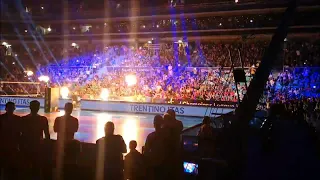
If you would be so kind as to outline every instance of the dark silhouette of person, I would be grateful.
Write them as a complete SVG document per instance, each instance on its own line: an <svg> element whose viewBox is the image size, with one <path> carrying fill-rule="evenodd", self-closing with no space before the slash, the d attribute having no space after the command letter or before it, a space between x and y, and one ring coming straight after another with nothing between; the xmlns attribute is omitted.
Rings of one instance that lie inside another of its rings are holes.
<svg viewBox="0 0 320 180"><path fill-rule="evenodd" d="M137 142L133 140L134 141L130 141L129 146L130 151L125 157L125 161L124 165L125 179L130 180L140 180L145 179L145 167L144 158L142 154L136 150L137 144Z"/></svg>
<svg viewBox="0 0 320 180"><path fill-rule="evenodd" d="M72 140L70 141L69 141L64 149L63 168L63 172L60 172L60 178L62 175L63 179L71 179L77 177L79 170L78 161L80 156L81 150L81 145L80 141L76 140Z"/></svg>
<svg viewBox="0 0 320 180"><path fill-rule="evenodd" d="M44 140L50 140L48 121L46 117L38 114L40 107L40 102L36 100L30 101L30 107L31 113L27 115L22 117L21 122L21 148L24 157L28 165L31 169L33 174L32 173L33 178L40 176L41 165L43 156L43 148L45 144ZM44 138L43 136L44 133Z"/></svg>
<svg viewBox="0 0 320 180"><path fill-rule="evenodd" d="M171 121L166 123L167 125L171 125L170 126L175 128L177 132L175 133L178 133L180 135L183 129L183 123L180 121L176 119L176 112L172 109L168 109L167 112L172 118L170 119Z"/></svg>
<svg viewBox="0 0 320 180"><path fill-rule="evenodd" d="M15 108L15 104L12 102L7 102L5 106L6 113L0 115L0 168L3 168L4 176L6 178L14 178L16 168L17 157L19 149L20 129L20 117L14 114Z"/></svg>
<svg viewBox="0 0 320 180"><path fill-rule="evenodd" d="M183 167L182 162L181 151L180 134L181 134L179 122L175 121L174 117L167 113L167 114L164 115L164 123L162 128L164 140L165 147L165 163L167 164L164 171L166 172L165 174L166 178L174 177L172 178L174 179L181 179L182 177Z"/></svg>
<svg viewBox="0 0 320 180"><path fill-rule="evenodd" d="M181 150L182 148L180 143L181 139L180 136L182 132L183 128L183 123L180 121L176 119L176 112L172 109L168 109L167 112L168 113L164 115L164 123L163 128L165 129L166 133L166 134L170 134L170 141L166 142L168 143L171 142L171 144L169 145L173 146L173 148L169 154L174 154L173 158L172 160L176 159L177 160L175 168L176 167L178 167L178 164L181 164L181 172L183 169L182 163Z"/></svg>
<svg viewBox="0 0 320 180"><path fill-rule="evenodd" d="M215 135L214 134L214 130L212 126L211 125L211 121L210 117L206 116L203 119L203 120L202 124L198 133L199 145L199 152L202 157L206 156L207 157L213 155Z"/></svg>
<svg viewBox="0 0 320 180"><path fill-rule="evenodd" d="M113 122L107 122L105 125L105 137L100 138L96 141L97 147L97 166L96 171L97 179L114 180L121 180L124 178L123 174L124 166L123 157L123 153L127 153L126 145L121 135L115 135L114 132L115 127Z"/></svg>
<svg viewBox="0 0 320 180"><path fill-rule="evenodd" d="M212 126L211 127L211 122L210 117L206 116L203 119L203 120L202 124L198 133L198 136L202 138L213 138L213 130L214 130Z"/></svg>
<svg viewBox="0 0 320 180"><path fill-rule="evenodd" d="M78 130L79 126L79 122L78 119L72 116L71 115L71 114L73 110L73 104L71 103L66 103L64 108L65 112L65 115L60 117L58 117L55 119L54 126L54 132L58 133L57 134L57 140L60 141L64 141L66 142L74 139L74 135Z"/></svg>
<svg viewBox="0 0 320 180"><path fill-rule="evenodd" d="M64 108L65 112L66 113L62 116L56 118L54 124L54 130L57 134L56 153L56 163L57 171L56 173L58 177L66 176L68 173L65 171L72 171L70 170L75 168L74 167L76 162L77 156L80 152L80 143L77 143L76 139L75 141L74 139L74 135L78 130L79 126L79 122L77 118L76 118L71 115L73 110L73 104L69 102L67 103L66 103ZM74 151L71 154L70 151Z"/></svg>
<svg viewBox="0 0 320 180"><path fill-rule="evenodd" d="M165 157L166 153L165 148L166 150L165 143L165 135L163 129L162 131L162 127L164 123L163 117L159 115L155 115L154 120L153 124L154 124L155 131L151 133L147 136L144 148L144 155L146 159L147 165L148 179L162 179L163 171L163 166L165 166Z"/></svg>

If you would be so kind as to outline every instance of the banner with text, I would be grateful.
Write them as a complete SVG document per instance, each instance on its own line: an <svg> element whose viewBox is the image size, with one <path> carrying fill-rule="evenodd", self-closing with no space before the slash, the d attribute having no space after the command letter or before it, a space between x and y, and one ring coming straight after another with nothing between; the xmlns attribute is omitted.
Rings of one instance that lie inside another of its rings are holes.
<svg viewBox="0 0 320 180"><path fill-rule="evenodd" d="M40 98L24 97L14 97L4 96L0 96L0 105L5 105L7 102L11 102L15 103L16 106L29 107L30 102L34 100L36 100L40 102L40 107L44 107L44 98ZM69 102L73 102L69 99L59 99L59 103L58 108L64 108L65 103Z"/></svg>
<svg viewBox="0 0 320 180"><path fill-rule="evenodd" d="M189 116L202 117L206 115L208 116L213 113L218 114L225 114L230 112L234 110L234 108L214 108L203 106L184 105L166 104L141 103L121 102L101 101L81 100L81 109L84 110L105 111L122 112L135 113L158 114L164 114L169 109L173 109L177 115L184 116Z"/></svg>
<svg viewBox="0 0 320 180"><path fill-rule="evenodd" d="M129 72L148 72L153 71L158 69L160 70L164 68L156 68L149 66L151 67L119 67L113 66L109 66L105 68L108 70L106 71L114 71Z"/></svg>
<svg viewBox="0 0 320 180"><path fill-rule="evenodd" d="M28 107L31 101L36 100L40 102L40 106L43 107L44 105L44 98L39 98L23 97L14 97L4 96L0 96L0 105L4 105L8 102L12 102L15 103L16 106L24 106Z"/></svg>
<svg viewBox="0 0 320 180"><path fill-rule="evenodd" d="M200 106L200 104L195 105L187 104L189 105L179 104L167 104L145 103L137 103L118 101L120 102L112 101L85 100L81 100L81 110L103 111L118 112L134 113L157 114L164 114L169 109L173 109L177 115L182 116L189 116L202 117L206 115L209 116L213 114L225 114L230 112L234 110L234 106L226 104L219 104L219 107L217 107L218 103L214 107L206 106ZM18 106L28 107L31 101L36 100L40 101L40 106L44 108L44 98L13 97L0 96L0 105L4 105L8 102L14 102ZM59 108L63 108L66 102L71 102L71 100L65 100L59 99Z"/></svg>
<svg viewBox="0 0 320 180"><path fill-rule="evenodd" d="M235 109L237 106L237 102L222 101L218 101L200 100L196 100L186 99L184 100L174 100L170 102L170 104L181 105L186 105L203 106L208 106L218 108L231 108Z"/></svg>

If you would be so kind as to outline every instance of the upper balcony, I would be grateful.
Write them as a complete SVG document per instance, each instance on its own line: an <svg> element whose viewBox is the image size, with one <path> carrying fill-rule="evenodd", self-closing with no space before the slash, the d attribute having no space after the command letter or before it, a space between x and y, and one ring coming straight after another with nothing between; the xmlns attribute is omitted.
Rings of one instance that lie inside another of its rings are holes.
<svg viewBox="0 0 320 180"><path fill-rule="evenodd" d="M46 21L77 20L117 18L126 18L136 16L169 16L181 14L198 13L205 13L240 10L249 10L281 8L285 8L287 4L288 0L206 0L135 0L131 1L123 0L96 0L92 1L88 0L79 0L57 1L54 2L42 0L35 1L29 0L21 0L23 3L16 3L16 1L8 0L2 0L1 11L11 14L10 20L25 21L21 17L26 11L33 21ZM310 6L319 5L320 2L316 0L305 0L300 3L300 6ZM1 17L1 21L7 20L8 18L4 12Z"/></svg>
<svg viewBox="0 0 320 180"><path fill-rule="evenodd" d="M14 39L23 37L25 40L36 38L40 36L47 40L58 39L63 39L67 37L72 39L98 39L107 36L111 38L137 38L141 37L150 38L161 38L171 36L185 36L183 37L210 35L232 35L255 34L272 34L280 21L282 16L283 9L275 8L277 9L243 10L229 11L227 12L197 13L174 15L169 16L165 15L161 16L141 16L128 18L88 19L86 21L80 20L51 21L47 22L42 21L34 22L26 17L29 23L10 20L2 22L1 31L2 37L6 39ZM294 32L298 33L311 32L319 32L320 24L317 17L320 17L320 6L315 6L311 7L300 7L293 18L291 25Z"/></svg>

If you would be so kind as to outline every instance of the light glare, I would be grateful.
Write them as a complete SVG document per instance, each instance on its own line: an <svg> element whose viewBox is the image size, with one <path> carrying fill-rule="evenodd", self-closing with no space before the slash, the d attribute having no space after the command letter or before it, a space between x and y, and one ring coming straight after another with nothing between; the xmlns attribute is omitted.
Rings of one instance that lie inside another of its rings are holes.
<svg viewBox="0 0 320 180"><path fill-rule="evenodd" d="M29 76L29 77L33 75L34 73L31 71L26 71L27 76Z"/></svg>
<svg viewBox="0 0 320 180"><path fill-rule="evenodd" d="M66 87L62 87L60 90L60 94L63 100L64 99L68 99L69 91L70 90Z"/></svg>
<svg viewBox="0 0 320 180"><path fill-rule="evenodd" d="M132 86L136 84L137 83L137 79L136 76L131 74L132 75L127 75L125 76L125 80L128 86Z"/></svg>
<svg viewBox="0 0 320 180"><path fill-rule="evenodd" d="M39 81L47 83L48 82L50 78L47 76L43 76L45 75L41 76L38 78Z"/></svg>
<svg viewBox="0 0 320 180"><path fill-rule="evenodd" d="M107 101L109 97L109 90L105 88L102 88L100 95L100 97L103 101Z"/></svg>

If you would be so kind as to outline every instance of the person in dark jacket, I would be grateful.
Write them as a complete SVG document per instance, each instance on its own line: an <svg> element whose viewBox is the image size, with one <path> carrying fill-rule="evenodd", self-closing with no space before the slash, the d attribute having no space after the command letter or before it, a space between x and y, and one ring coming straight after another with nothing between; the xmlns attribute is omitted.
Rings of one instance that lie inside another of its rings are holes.
<svg viewBox="0 0 320 180"><path fill-rule="evenodd" d="M73 110L73 104L71 103L66 103L64 108L65 110L65 115L60 117L57 117L55 120L54 126L54 130L57 134L57 140L60 141L66 141L66 142L74 139L74 134L78 131L79 125L79 120L71 115Z"/></svg>
<svg viewBox="0 0 320 180"><path fill-rule="evenodd" d="M32 179L36 179L40 177L41 173L43 160L43 148L47 141L50 140L49 127L47 118L38 114L40 107L40 102L36 100L30 101L30 107L31 113L27 115L22 117L21 122L22 120L21 127L21 149L24 158L30 168L32 174ZM43 136L44 133L44 138Z"/></svg>
<svg viewBox="0 0 320 180"><path fill-rule="evenodd" d="M7 102L5 106L6 113L0 115L0 168L3 168L4 176L6 178L10 179L17 178L16 173L16 168L18 160L17 157L19 150L19 142L21 129L20 128L20 117L14 114L15 108L15 104L12 102Z"/></svg>
<svg viewBox="0 0 320 180"><path fill-rule="evenodd" d="M155 130L155 131L151 133L147 136L144 148L144 155L146 159L148 175L148 179L164 179L162 178L163 172L163 168L165 165L166 148L164 132L162 128L164 121L163 122L163 117L160 115L156 115L154 118L154 122L153 122Z"/></svg>
<svg viewBox="0 0 320 180"><path fill-rule="evenodd" d="M203 122L198 133L199 145L199 150L200 156L205 157L210 157L213 155L214 151L215 138L214 131L213 127L211 125L211 121L210 117L206 116L205 116L203 120Z"/></svg>
<svg viewBox="0 0 320 180"><path fill-rule="evenodd" d="M168 109L167 112L172 118L171 118L170 122L166 122L171 124L169 125L173 127L174 127L177 133L180 135L183 129L183 123L180 121L176 119L176 112L172 109Z"/></svg>
<svg viewBox="0 0 320 180"><path fill-rule="evenodd" d="M100 138L96 141L97 147L97 166L96 171L97 179L114 180L121 180L124 178L123 174L124 166L123 157L123 153L127 153L126 145L121 135L115 135L114 132L115 127L113 122L107 122L105 126L105 137Z"/></svg>
<svg viewBox="0 0 320 180"><path fill-rule="evenodd" d="M129 145L130 151L125 157L124 169L125 175L125 179L128 180L141 180L145 179L145 166L144 159L142 154L136 150L137 144L137 142L133 140L134 141L130 141Z"/></svg>
<svg viewBox="0 0 320 180"><path fill-rule="evenodd" d="M80 143L76 140L74 139L74 135L78 130L79 126L79 122L77 118L76 118L71 115L73 110L73 104L69 102L67 103L66 103L64 108L65 112L64 116L58 117L56 118L54 124L54 130L57 134L56 153L56 162L57 169L56 176L62 177L62 174L66 174L66 169L73 169L69 167L75 166L75 161L76 163L77 156L80 152Z"/></svg>
<svg viewBox="0 0 320 180"><path fill-rule="evenodd" d="M164 172L165 178L174 177L172 178L177 180L182 178L183 167L182 164L182 158L181 153L182 155L181 141L180 143L181 128L180 123L175 123L178 122L174 119L175 118L168 113L164 115L164 123L162 127L162 135L164 138L163 143L164 141L165 151L164 153L165 155L164 161L166 165Z"/></svg>

